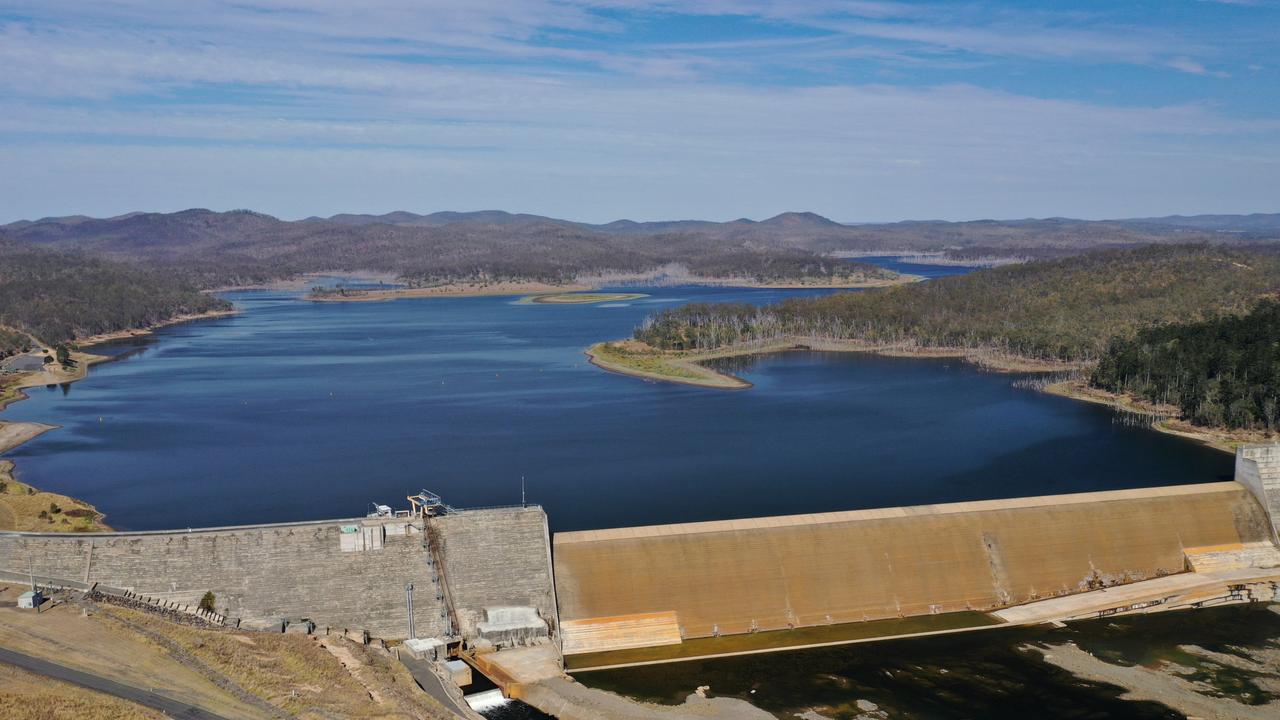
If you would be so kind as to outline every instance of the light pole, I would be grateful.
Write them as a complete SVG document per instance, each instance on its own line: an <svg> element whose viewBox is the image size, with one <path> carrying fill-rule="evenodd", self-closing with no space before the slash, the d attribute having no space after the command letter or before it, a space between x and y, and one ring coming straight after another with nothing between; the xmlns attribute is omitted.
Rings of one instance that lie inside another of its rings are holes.
<svg viewBox="0 0 1280 720"><path fill-rule="evenodd" d="M411 582L406 584L405 588L407 604L408 638L412 639L416 637L416 632L414 620L413 595L414 586Z"/></svg>

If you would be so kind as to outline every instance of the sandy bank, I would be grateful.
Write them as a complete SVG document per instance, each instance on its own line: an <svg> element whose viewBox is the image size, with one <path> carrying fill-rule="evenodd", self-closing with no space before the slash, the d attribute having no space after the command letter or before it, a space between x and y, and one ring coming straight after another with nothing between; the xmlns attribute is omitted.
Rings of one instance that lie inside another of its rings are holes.
<svg viewBox="0 0 1280 720"><path fill-rule="evenodd" d="M6 452L49 430L54 429L58 426L26 422L0 422L0 453Z"/></svg>
<svg viewBox="0 0 1280 720"><path fill-rule="evenodd" d="M580 292L578 293L562 293L546 295L532 295L521 298L518 304L595 304L609 302L625 302L650 297L643 293L616 293Z"/></svg>
<svg viewBox="0 0 1280 720"><path fill-rule="evenodd" d="M76 364L69 369L55 363L46 364L40 371L21 374L15 378L5 378L3 388L0 388L0 410L4 409L10 404L27 398L22 391L29 388L57 385L78 381L87 376L89 366L110 359L102 356L74 351L70 355ZM50 356L54 353L46 349L45 354Z"/></svg>
<svg viewBox="0 0 1280 720"><path fill-rule="evenodd" d="M317 302L352 302L385 301L407 298L532 295L580 292L593 289L589 286L572 284L558 285L534 282L496 282L492 283L452 283L427 287L407 288L394 288L382 290L347 290L341 293L310 295L305 299Z"/></svg>
<svg viewBox="0 0 1280 720"><path fill-rule="evenodd" d="M801 278L771 281L758 281L750 278L732 277L691 277L687 284L721 287L756 289L864 289L893 286L923 281L923 276L901 273L891 278L863 278L859 277L833 278Z"/></svg>
<svg viewBox="0 0 1280 720"><path fill-rule="evenodd" d="M321 302L343 302L384 301L405 298L525 295L530 297L560 295L592 291L605 284L646 282L650 275L614 275L610 281L585 281L563 284L556 284L528 281L514 281L483 283L475 282L456 282L424 287L393 288L369 290L349 289L339 293L312 294L305 299ZM722 277L682 276L658 283L755 289L861 289L891 286L921 281L923 276L899 274L891 278L866 278L855 276L840 278L801 278L773 281L763 281L742 277ZM555 302L534 299L535 302Z"/></svg>
<svg viewBox="0 0 1280 720"><path fill-rule="evenodd" d="M0 391L0 410L26 397L21 391L28 388L56 385L78 381L87 377L89 367L112 358L80 351L73 351L70 355L76 364L67 369L56 363L48 363L39 371L21 374L15 378L5 378ZM193 314L180 315L145 328L138 328L100 334L77 340L73 343L81 348L116 340L147 335L158 329L182 323L232 316L239 311L232 309ZM54 356L53 350L46 348L42 352L50 357Z"/></svg>
<svg viewBox="0 0 1280 720"><path fill-rule="evenodd" d="M201 320L229 317L238 314L237 310L231 309L179 315L143 328L134 328L95 335L74 341L76 345L85 347L110 341L148 335L161 328Z"/></svg>
<svg viewBox="0 0 1280 720"><path fill-rule="evenodd" d="M605 370L647 379L688 384L719 389L744 389L752 386L747 381L706 367L704 363L710 360L794 351L843 352L862 352L894 357L935 358L957 358L997 372L1036 373L1067 372L1082 368L1079 364L1039 360L974 349L937 347L923 347L905 344L876 344L857 341L820 340L809 338L785 338L774 341L738 346L703 352L662 351L635 340L624 340L598 343L585 350L592 363Z"/></svg>
<svg viewBox="0 0 1280 720"><path fill-rule="evenodd" d="M659 351L637 341L616 341L596 344L584 351L592 364L607 371L646 379L720 389L745 389L751 387L750 383L737 377L716 371L700 363L725 355L704 354L687 356Z"/></svg>

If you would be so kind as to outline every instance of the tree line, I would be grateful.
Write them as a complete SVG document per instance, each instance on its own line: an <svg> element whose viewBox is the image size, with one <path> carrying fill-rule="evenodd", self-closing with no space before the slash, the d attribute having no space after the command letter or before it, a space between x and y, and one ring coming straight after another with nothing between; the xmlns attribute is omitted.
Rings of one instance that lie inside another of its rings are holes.
<svg viewBox="0 0 1280 720"><path fill-rule="evenodd" d="M1207 426L1280 431L1280 300L1265 299L1250 313L1239 316L1229 315L1201 322L1174 324L1140 330L1133 338L1113 338L1090 377L1091 384L1115 392L1130 393L1155 403L1177 406L1183 417L1194 423Z"/></svg>
<svg viewBox="0 0 1280 720"><path fill-rule="evenodd" d="M178 315L228 309L230 303L197 290L192 284L167 272L85 256L81 253L40 250L0 238L0 327L0 356L23 350L31 344L28 334L50 346L69 343L91 335L152 326Z"/></svg>
<svg viewBox="0 0 1280 720"><path fill-rule="evenodd" d="M1035 359L1092 362L1103 356L1112 337L1132 337L1139 329L1175 321L1194 320L1250 310L1260 296L1280 290L1280 257L1277 253L1202 246L1156 246L1098 252L1076 257L994 268L907 286L787 300L762 307L744 304L691 304L649 316L635 332L636 338L660 349L701 350L794 337L988 350Z"/></svg>

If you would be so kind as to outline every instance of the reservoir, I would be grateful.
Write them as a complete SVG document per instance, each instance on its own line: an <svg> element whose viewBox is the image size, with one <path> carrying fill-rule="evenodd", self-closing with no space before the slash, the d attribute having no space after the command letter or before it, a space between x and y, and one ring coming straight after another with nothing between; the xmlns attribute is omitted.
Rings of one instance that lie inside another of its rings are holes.
<svg viewBox="0 0 1280 720"><path fill-rule="evenodd" d="M458 507L520 503L523 476L529 502L545 505L554 531L879 507L1211 481L1231 477L1232 457L1174 437L1117 422L1111 410L1021 388L1016 376L988 373L956 360L887 358L856 354L786 353L737 362L732 370L755 385L747 391L725 391L651 382L604 372L590 365L581 351L594 341L625 337L653 311L689 302L767 302L821 291L666 287L635 289L649 298L591 305L519 304L510 297L432 298L387 302L317 303L288 292L256 291L227 294L242 311L238 316L171 327L149 336L97 348L119 359L93 368L88 379L64 388L34 389L3 416L63 426L9 452L23 481L94 503L118 529L158 529L355 516L374 502L403 506L405 494L427 487ZM964 270L879 261L891 266L936 276Z"/></svg>
<svg viewBox="0 0 1280 720"><path fill-rule="evenodd" d="M624 337L651 312L689 302L768 302L822 291L666 287L621 289L649 297L590 305L522 304L509 297L442 298L354 303L310 303L294 292L261 291L228 293L241 311L238 316L177 326L94 349L117 357L75 385L28 391L32 399L12 405L2 417L63 426L7 453L22 480L93 502L119 529L158 529L355 516L373 502L403 505L405 493L427 487L459 507L520 503L522 476L529 501L545 505L553 531L840 510L1201 482L1231 478L1232 456L1122 421L1111 409L1036 392L1016 376L985 372L957 360L798 352L727 361L724 368L753 382L751 390L726 391L652 382L607 373L588 364L581 351L594 341ZM1280 626L1280 614L1225 608L1196 614L1093 622L1056 630L1019 629L587 673L580 681L654 703L678 703L698 686L751 702L784 720L859 718L1181 717L1158 703L1122 700L1120 687L1082 679L1041 659L1071 642L1112 663L1191 667L1203 681L1251 704L1272 699L1249 673L1186 653L1187 642L1217 651L1268 646ZM496 720L544 718L517 702L486 713ZM966 269L877 262L936 278Z"/></svg>

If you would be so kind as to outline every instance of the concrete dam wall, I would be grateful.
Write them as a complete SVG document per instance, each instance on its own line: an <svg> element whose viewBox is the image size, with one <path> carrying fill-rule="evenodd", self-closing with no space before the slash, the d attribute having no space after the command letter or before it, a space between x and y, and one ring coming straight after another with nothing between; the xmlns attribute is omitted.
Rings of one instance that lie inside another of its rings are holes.
<svg viewBox="0 0 1280 720"><path fill-rule="evenodd" d="M766 518L563 533L554 537L554 563L565 654L670 643L691 638L972 610L985 611L1030 601L1185 571L1185 552L1270 541L1272 529L1265 509L1246 487L1234 481L1201 485Z"/></svg>
<svg viewBox="0 0 1280 720"><path fill-rule="evenodd" d="M513 605L534 606L545 619L555 615L545 515L539 507L461 511L429 520L429 531L405 518L372 518L169 532L107 533L89 535L0 533L0 570L8 574L108 586L194 606L206 591L214 592L218 610L251 626L278 627L281 620L310 620L321 626L370 632L374 637L401 638L408 634L406 584L412 583L416 634L421 637L446 636L451 622L437 567L448 567L445 580L463 631L474 631L474 618L482 618L485 607Z"/></svg>
<svg viewBox="0 0 1280 720"><path fill-rule="evenodd" d="M870 621L878 628L946 628L1006 622L1005 615L1088 600L1094 590L1124 585L1137 604L1149 601L1146 588L1163 604L1175 594L1212 593L1224 582L1242 597L1244 582L1270 583L1271 596L1280 591L1280 558L1273 521L1280 516L1280 445L1240 448L1235 482L564 533L549 537L546 515L539 506L455 511L437 517L401 516L163 532L80 534L0 533L0 579L105 586L190 605L211 590L219 612L265 630L299 620L394 640L409 636L407 585L412 584L414 636L464 638L473 649L549 646L548 636L581 668L709 653L720 647L746 648L744 636L762 631L810 628L806 633L777 633L750 647L764 647L780 635L848 639L850 625ZM885 637L897 631L867 630L867 636Z"/></svg>

